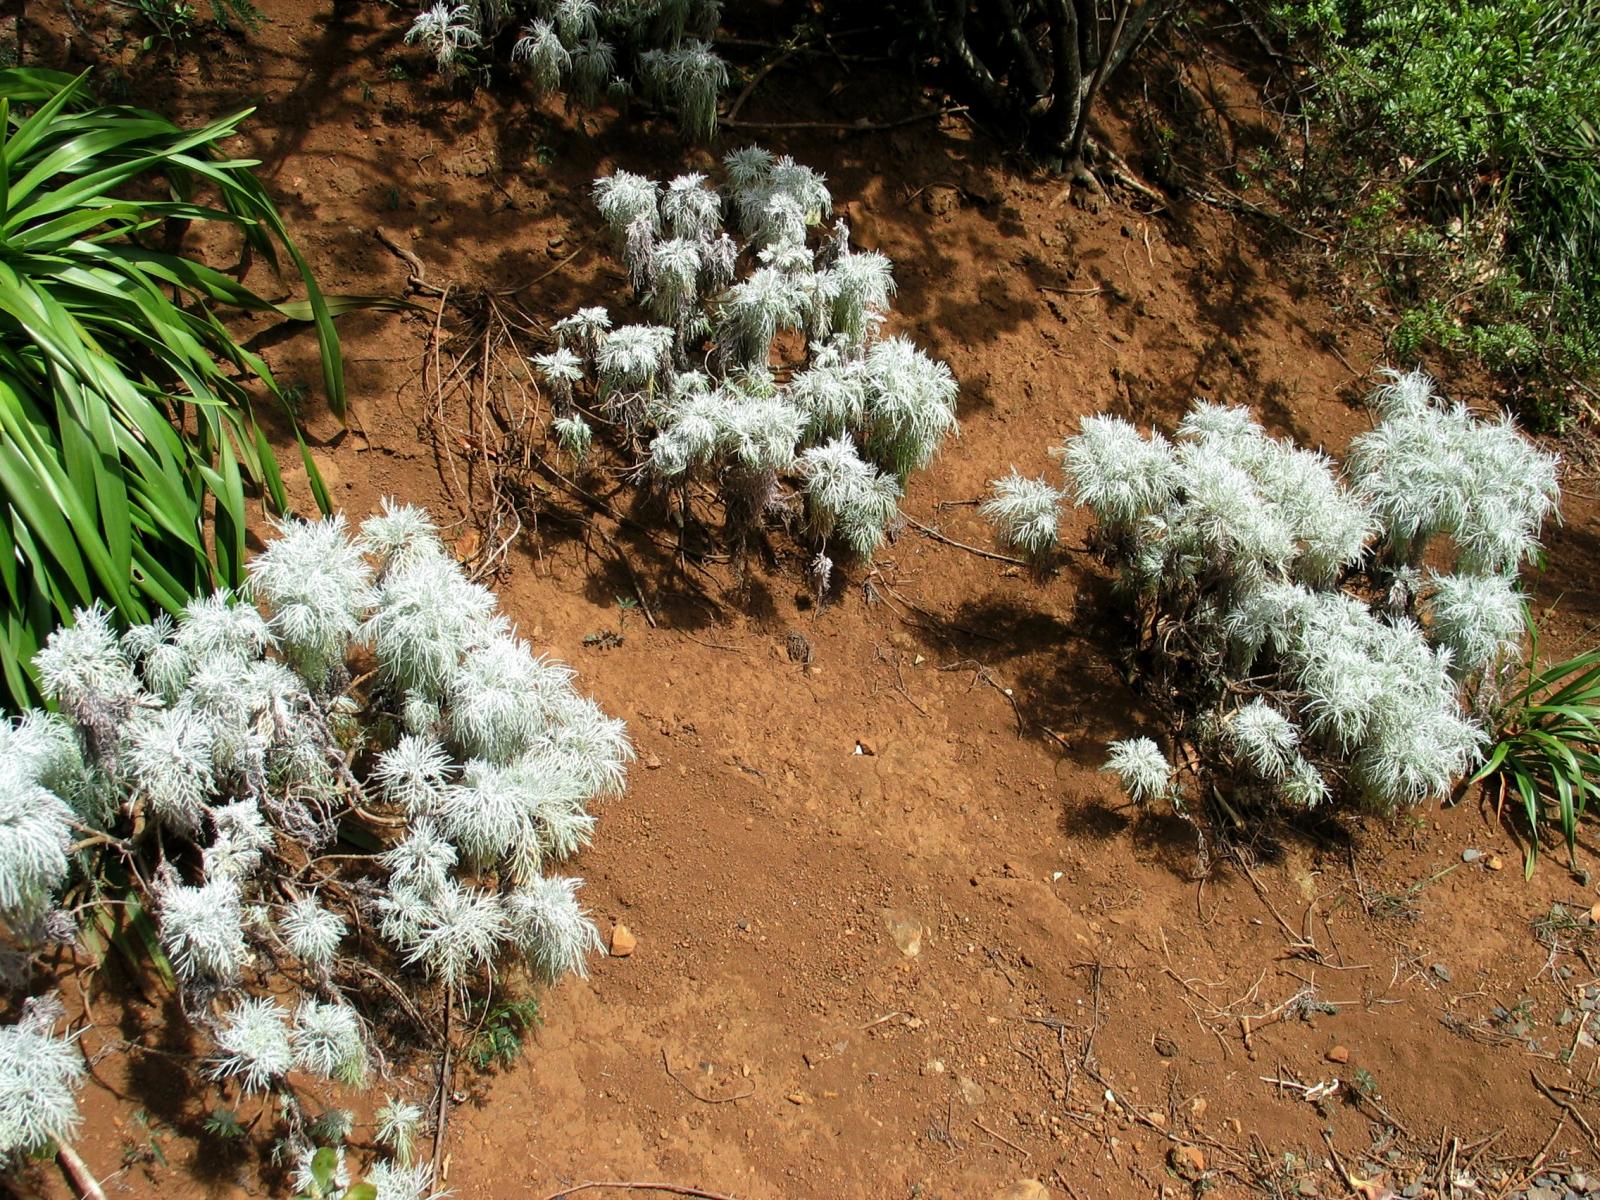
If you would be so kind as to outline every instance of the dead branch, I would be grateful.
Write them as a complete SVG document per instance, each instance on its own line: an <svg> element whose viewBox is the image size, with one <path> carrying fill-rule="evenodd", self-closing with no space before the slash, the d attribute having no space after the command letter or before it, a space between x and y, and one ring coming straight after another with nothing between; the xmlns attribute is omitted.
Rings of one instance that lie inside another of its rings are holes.
<svg viewBox="0 0 1600 1200"><path fill-rule="evenodd" d="M681 1185L626 1181L605 1182L591 1181L577 1184L549 1194L542 1200L562 1200L579 1192L596 1190L654 1191L668 1194L699 1198L699 1200L738 1200L738 1198L724 1194Z"/></svg>
<svg viewBox="0 0 1600 1200"><path fill-rule="evenodd" d="M82 1200L107 1200L106 1194L92 1172L84 1161L70 1145L57 1139L57 1159L63 1171L68 1177Z"/></svg>

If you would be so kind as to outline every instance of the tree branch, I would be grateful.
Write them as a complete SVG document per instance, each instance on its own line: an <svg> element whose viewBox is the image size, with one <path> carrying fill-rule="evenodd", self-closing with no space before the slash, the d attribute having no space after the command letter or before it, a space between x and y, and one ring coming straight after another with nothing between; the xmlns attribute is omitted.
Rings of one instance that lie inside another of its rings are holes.
<svg viewBox="0 0 1600 1200"><path fill-rule="evenodd" d="M1077 14L1068 0L1047 0L1046 7L1050 28L1054 71L1052 85L1053 93L1050 107L1046 116L1046 140L1052 149L1060 146L1077 124L1082 122L1082 97L1084 61L1081 57L1080 29Z"/></svg>
<svg viewBox="0 0 1600 1200"><path fill-rule="evenodd" d="M1019 20L1013 0L995 0L1006 25L1006 32L1028 77L1028 84L1033 93L1030 103L1042 100L1050 94L1050 81L1047 77L1043 66Z"/></svg>
<svg viewBox="0 0 1600 1200"><path fill-rule="evenodd" d="M966 0L946 0L943 15L935 6L934 0L921 0L922 11L954 64L959 66L985 103L1001 113L1012 109L1005 89L973 51L965 34Z"/></svg>
<svg viewBox="0 0 1600 1200"><path fill-rule="evenodd" d="M1125 0L1112 28L1109 40L1109 50L1101 55L1079 105L1067 156L1069 163L1076 165L1082 162L1083 148L1087 134L1088 118L1096 98L1108 74L1124 34L1134 0Z"/></svg>

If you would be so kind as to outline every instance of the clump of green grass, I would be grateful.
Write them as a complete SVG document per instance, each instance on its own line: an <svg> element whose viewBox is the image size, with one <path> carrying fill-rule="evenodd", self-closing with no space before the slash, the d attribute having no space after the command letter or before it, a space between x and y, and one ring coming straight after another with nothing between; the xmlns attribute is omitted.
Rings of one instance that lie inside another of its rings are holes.
<svg viewBox="0 0 1600 1200"><path fill-rule="evenodd" d="M1509 793L1518 797L1531 831L1525 858L1525 873L1530 876L1536 864L1541 835L1553 825L1560 829L1574 870L1578 827L1600 785L1600 648L1551 664L1540 666L1538 627L1529 617L1528 624L1531 647L1521 684L1499 707L1497 740L1483 765L1469 782L1497 780L1502 802Z"/></svg>

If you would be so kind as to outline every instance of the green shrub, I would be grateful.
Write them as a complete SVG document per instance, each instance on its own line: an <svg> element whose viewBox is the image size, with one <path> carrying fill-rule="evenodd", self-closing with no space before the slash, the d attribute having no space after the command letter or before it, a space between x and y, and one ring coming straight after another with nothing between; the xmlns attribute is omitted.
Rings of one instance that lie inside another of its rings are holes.
<svg viewBox="0 0 1600 1200"><path fill-rule="evenodd" d="M1551 400L1600 368L1600 180L1600 9L1566 0L1494 0L1466 5L1455 0L1420 0L1398 5L1372 0L1326 0L1312 5L1275 4L1273 12L1284 27L1301 37L1314 62L1309 105L1342 151L1356 155L1349 167L1381 181L1375 198L1349 217L1348 230L1381 259L1402 265L1408 278L1388 280L1403 307L1435 309L1424 330L1414 318L1397 329L1396 354L1413 354L1426 347L1472 355L1521 384L1536 419L1560 421L1561 406ZM1432 241L1415 241L1419 221Z"/></svg>
<svg viewBox="0 0 1600 1200"><path fill-rule="evenodd" d="M1559 827L1571 857L1575 855L1578 824L1588 811L1588 802L1600 788L1600 650L1593 650L1557 663L1539 665L1539 630L1530 617L1527 621L1531 650L1520 687L1505 699L1496 714L1497 740L1472 782L1499 780L1501 802L1510 793L1521 805L1531 831L1524 870L1530 875L1537 861L1539 834L1553 821Z"/></svg>
<svg viewBox="0 0 1600 1200"><path fill-rule="evenodd" d="M243 346L220 318L228 309L268 311L316 322L327 394L336 412L343 412L342 365L329 307L251 166L223 149L250 109L190 131L144 109L95 104L82 76L17 68L0 73L0 492L7 518L0 525L0 669L8 704L18 708L38 699L29 664L50 630L78 608L107 602L127 623L181 610L191 596L240 581L243 567L247 484L264 488L274 508L287 506L279 472L252 408L257 391L281 402L284 392L260 357ZM169 248L193 221L237 230L247 250L275 266L280 246L306 287L307 304L273 305L229 276ZM308 456L305 462L320 504L328 503Z"/></svg>

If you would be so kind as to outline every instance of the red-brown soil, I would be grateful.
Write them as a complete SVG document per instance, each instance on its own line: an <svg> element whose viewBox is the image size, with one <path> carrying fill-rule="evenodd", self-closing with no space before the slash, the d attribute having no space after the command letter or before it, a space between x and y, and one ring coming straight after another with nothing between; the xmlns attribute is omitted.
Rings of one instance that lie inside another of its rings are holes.
<svg viewBox="0 0 1600 1200"><path fill-rule="evenodd" d="M1452 807L1270 831L1244 857L1201 873L1195 834L1180 820L1131 810L1099 768L1106 740L1139 732L1149 716L1119 670L1119 628L1099 566L1077 553L1046 583L908 528L820 612L803 602L798 561L780 537L746 580L683 574L649 539L619 532L659 627L616 604L634 585L611 555L554 518L513 554L502 602L538 646L569 660L608 710L627 719L641 757L625 796L604 806L595 843L573 863L602 929L625 922L639 944L542 996L543 1020L518 1061L495 1074L461 1074L447 1141L449 1187L461 1198L543 1197L581 1180L669 1181L742 1197L983 1197L1030 1178L1060 1197L1349 1195L1370 1164L1431 1197L1452 1168L1505 1195L1536 1151L1592 1162L1597 1049L1557 1019L1596 977L1584 957L1542 946L1531 926L1557 899L1584 911L1599 898L1551 852L1528 883L1512 831L1474 794ZM961 543L990 545L972 500L1009 467L1054 472L1047 450L1097 410L1170 425L1193 394L1252 405L1272 428L1338 453L1366 421L1357 401L1381 342L1335 309L1282 242L1218 209L1178 199L1152 215L1117 197L1070 203L958 115L887 129L740 129L824 171L860 242L892 256L900 291L894 324L948 362L961 382L961 435L909 489L906 512ZM583 251L518 300L548 321L579 303L621 303L621 273L599 247L587 184L617 165L661 174L712 161L642 114L570 115L507 91L464 97L390 74L421 63L401 42L407 15L380 4L281 0L249 38L209 38L163 78L131 69L138 97L188 119L258 103L247 130L263 176L328 291L400 294L407 270L374 234L413 248L433 282L509 287ZM310 428L338 504L362 515L388 493L453 512L419 425L426 315L352 315L342 325L354 419L347 434L309 402ZM80 1151L112 1195L263 1195L254 1166L197 1133L213 1101L168 1058L101 1061ZM776 70L740 113L748 121L883 122L938 105L894 68L810 56ZM1563 597L1556 642L1593 635L1594 509L1573 496L1539 594ZM1263 1076L1314 1084L1363 1074L1376 1100L1312 1102ZM316 379L313 343L300 333L269 350L289 378ZM1133 157L1130 82L1106 111L1107 132ZM160 1013L129 1000L122 1032L159 1044ZM80 61L57 28L30 48L43 61ZM1335 1012L1270 1020L1307 988ZM1223 66L1240 120L1251 120L1245 74ZM430 1095L432 1058L392 1084ZM777 17L745 16L746 36L781 34ZM896 945L892 923L921 926L915 955ZM1460 861L1469 846L1503 859L1503 871ZM792 634L810 643L810 665L790 659ZM27 1178L57 1195L63 1184L42 1168ZM624 636L614 649L584 644L604 629Z"/></svg>

